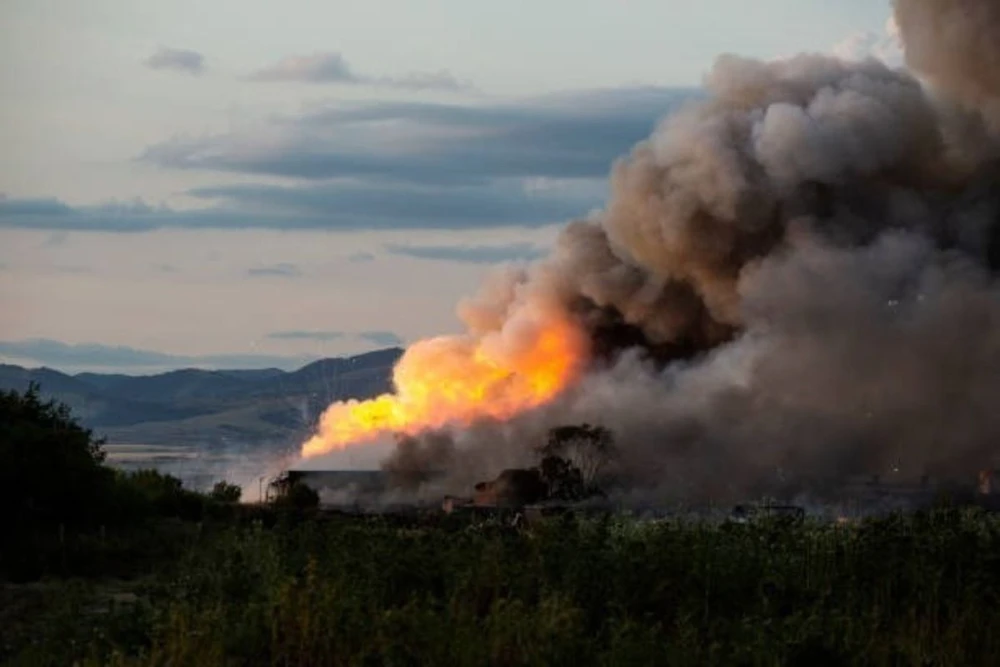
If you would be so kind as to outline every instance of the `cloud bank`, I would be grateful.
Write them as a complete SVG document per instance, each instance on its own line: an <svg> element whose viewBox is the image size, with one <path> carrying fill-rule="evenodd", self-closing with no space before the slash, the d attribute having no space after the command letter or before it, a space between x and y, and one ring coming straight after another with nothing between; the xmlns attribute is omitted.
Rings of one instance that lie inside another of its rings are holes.
<svg viewBox="0 0 1000 667"><path fill-rule="evenodd" d="M19 341L0 341L0 358L7 357L9 362L16 360L27 360L62 369L172 369L182 367L193 367L210 369L279 368L283 370L294 370L316 359L315 355L290 356L257 354L225 354L192 356L171 354L123 346L111 346L93 343L69 344L49 339L39 338Z"/></svg>
<svg viewBox="0 0 1000 667"><path fill-rule="evenodd" d="M0 200L0 227L90 231L137 232L167 228L202 229L306 229L340 231L422 229L447 230L545 226L587 213L603 204L607 195L606 177L612 159L647 134L661 116L696 94L686 89L638 88L567 93L505 102L471 104L409 103L391 102L329 105L271 119L250 130L198 137L177 137L149 146L137 159L163 169L238 174L244 182L190 189L182 194L205 205L181 209L150 205L138 199L75 207L53 198ZM245 182L256 175L271 182Z"/></svg>

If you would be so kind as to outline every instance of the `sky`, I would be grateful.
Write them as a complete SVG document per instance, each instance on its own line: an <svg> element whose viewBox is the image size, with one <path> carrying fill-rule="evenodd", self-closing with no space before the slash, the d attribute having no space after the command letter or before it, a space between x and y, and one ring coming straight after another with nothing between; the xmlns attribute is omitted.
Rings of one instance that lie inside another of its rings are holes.
<svg viewBox="0 0 1000 667"><path fill-rule="evenodd" d="M659 119L694 95L716 56L728 52L767 60L806 51L899 60L891 30L889 0L754 0L752 12L744 0L561 0L492 2L384 0L209 0L5 0L0 5L0 351L0 363L109 372L147 373L182 367L295 367L317 357L348 355L457 330L455 307L490 271L542 257L564 223L602 207L611 163L650 133Z"/></svg>

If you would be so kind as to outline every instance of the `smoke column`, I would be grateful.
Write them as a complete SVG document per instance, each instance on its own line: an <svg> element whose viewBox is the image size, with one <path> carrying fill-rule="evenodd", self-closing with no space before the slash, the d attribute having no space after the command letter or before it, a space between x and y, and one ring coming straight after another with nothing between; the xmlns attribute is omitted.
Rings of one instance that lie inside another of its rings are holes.
<svg viewBox="0 0 1000 667"><path fill-rule="evenodd" d="M1000 263L1000 171L995 160L1000 123L1000 5L990 0L898 0L894 10L912 74L874 61L849 62L816 54L767 63L723 55L705 79L707 97L664 120L652 135L612 167L610 199L604 212L566 225L551 256L527 269L499 274L459 308L467 334L417 344L397 368L397 393L384 407L393 417L374 425L449 444L422 447L410 439L388 467L420 467L420 451L432 452L433 466L446 468L456 489L530 459L530 448L551 426L582 421L604 424L615 432L620 450L618 474L632 494L661 499L735 498L796 480L898 471L905 475L968 476L997 461L1000 426L1000 291L993 271ZM494 379L478 394L420 395L424 411L450 406L417 419L398 406L413 390L401 380L420 376L428 349L457 371L486 364ZM507 374L531 384L541 342L565 358L557 389L536 400L513 400ZM308 452L317 453L348 444L358 433L338 438L336 423L357 406L333 406ZM545 336L554 325L570 343L561 349Z"/></svg>

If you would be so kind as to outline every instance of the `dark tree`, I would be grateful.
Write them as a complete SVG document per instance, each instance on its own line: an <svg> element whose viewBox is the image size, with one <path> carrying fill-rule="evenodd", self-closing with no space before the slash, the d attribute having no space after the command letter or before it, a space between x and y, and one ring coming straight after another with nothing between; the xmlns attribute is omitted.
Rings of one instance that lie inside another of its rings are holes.
<svg viewBox="0 0 1000 667"><path fill-rule="evenodd" d="M223 481L219 481L213 487L209 497L216 501L226 503L238 503L242 495L242 490L240 486Z"/></svg>
<svg viewBox="0 0 1000 667"><path fill-rule="evenodd" d="M7 516L7 526L17 529L56 524L75 526L98 522L109 504L114 484L114 472L102 465L104 459L103 442L76 422L66 405L40 399L39 386L32 383L24 394L13 391L0 392L0 511Z"/></svg>
<svg viewBox="0 0 1000 667"><path fill-rule="evenodd" d="M570 425L553 428L549 432L547 442L538 449L542 459L543 475L546 467L553 474L563 475L565 480L564 486L574 484L574 477L579 477L579 485L588 493L598 487L602 473L615 455L614 439L611 431L601 426L593 426L585 423L581 425Z"/></svg>
<svg viewBox="0 0 1000 667"><path fill-rule="evenodd" d="M544 457L540 463L539 468L542 478L548 486L548 496L553 499L573 501L582 499L588 495L580 470L569 461L559 456L549 455Z"/></svg>
<svg viewBox="0 0 1000 667"><path fill-rule="evenodd" d="M269 495L274 506L303 510L318 507L320 501L319 494L314 490L286 471L269 483Z"/></svg>
<svg viewBox="0 0 1000 667"><path fill-rule="evenodd" d="M206 496L184 488L180 479L153 469L142 469L129 473L118 473L118 492L122 501L135 506L139 515L153 515L167 517L173 517L190 520L198 520L202 518Z"/></svg>
<svg viewBox="0 0 1000 667"><path fill-rule="evenodd" d="M313 489L302 483L293 483L279 503L289 507L300 510L311 509L318 507L320 500L318 493Z"/></svg>

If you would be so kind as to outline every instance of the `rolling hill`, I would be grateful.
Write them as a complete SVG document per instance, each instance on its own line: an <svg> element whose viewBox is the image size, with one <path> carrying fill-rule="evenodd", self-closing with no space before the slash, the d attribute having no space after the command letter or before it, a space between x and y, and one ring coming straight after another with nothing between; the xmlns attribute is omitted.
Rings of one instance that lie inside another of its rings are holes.
<svg viewBox="0 0 1000 667"><path fill-rule="evenodd" d="M39 384L43 396L65 402L84 425L107 438L110 444L135 443L156 445L215 446L281 444L300 440L311 430L319 414L330 402L351 398L368 398L391 389L391 370L403 350L390 348L345 358L321 359L292 372L270 369L211 371L198 369L184 369L146 376L90 373L71 375L47 368L28 369L18 366L0 364L0 389L24 391L32 381Z"/></svg>

